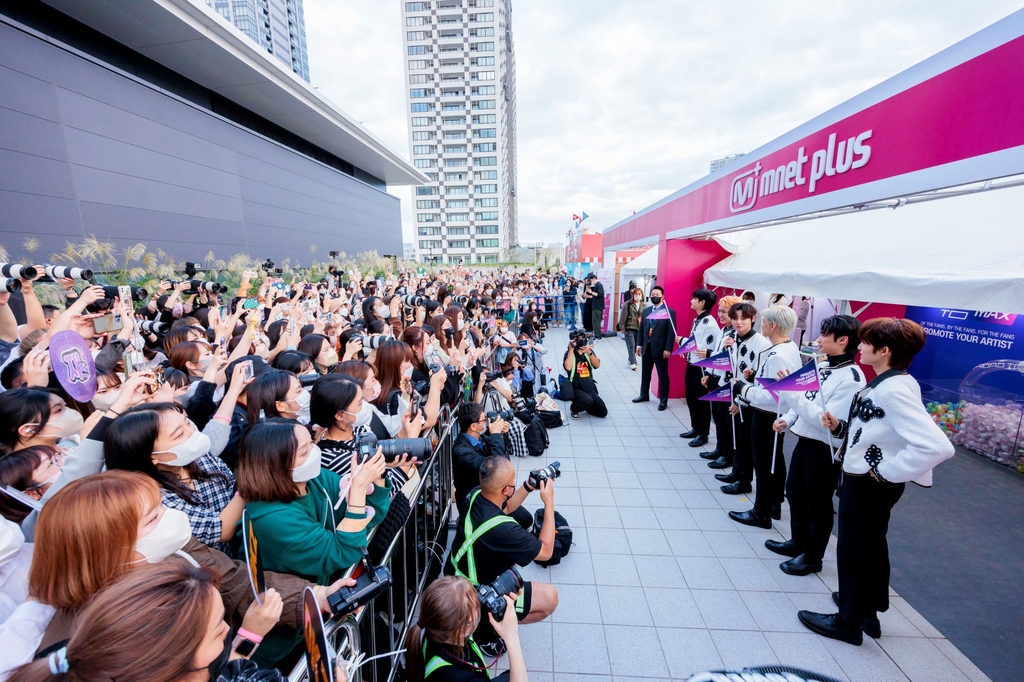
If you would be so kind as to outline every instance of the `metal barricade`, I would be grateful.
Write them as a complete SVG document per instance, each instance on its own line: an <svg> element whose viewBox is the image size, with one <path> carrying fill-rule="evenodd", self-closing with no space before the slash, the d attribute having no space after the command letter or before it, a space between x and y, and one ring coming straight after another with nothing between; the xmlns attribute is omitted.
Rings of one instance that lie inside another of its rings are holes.
<svg viewBox="0 0 1024 682"><path fill-rule="evenodd" d="M420 479L409 499L411 510L408 520L389 545L381 563L391 570L392 584L390 589L354 614L343 618L332 617L325 624L325 631L335 651L348 660L360 652L367 659L401 649L407 629L411 624L420 597L427 584L441 573L449 528L450 505L453 487L452 449L459 432L456 424L458 407L443 405L436 428L438 439L430 458L420 469ZM364 664L349 682L393 682L398 671L398 654ZM288 675L289 682L308 682L306 665L304 657ZM346 576L352 576L354 568L346 572Z"/></svg>
<svg viewBox="0 0 1024 682"><path fill-rule="evenodd" d="M530 301L534 301L536 309L540 311L542 321L549 326L560 326L570 328L577 326L577 319L578 308L575 298L558 292L551 294L524 296L520 301L517 319L521 317L527 309Z"/></svg>

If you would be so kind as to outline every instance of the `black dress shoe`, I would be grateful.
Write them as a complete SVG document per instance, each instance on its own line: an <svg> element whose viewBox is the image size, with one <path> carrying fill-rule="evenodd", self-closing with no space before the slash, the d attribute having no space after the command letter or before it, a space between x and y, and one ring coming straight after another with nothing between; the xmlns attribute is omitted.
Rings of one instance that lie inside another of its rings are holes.
<svg viewBox="0 0 1024 682"><path fill-rule="evenodd" d="M881 631L879 619L876 617L869 617L867 616L862 619L861 627L864 633L875 639L879 639L881 636ZM838 592L832 592L832 598L837 607L839 604Z"/></svg>
<svg viewBox="0 0 1024 682"><path fill-rule="evenodd" d="M709 460L713 460L719 457L718 453L717 448L713 451L709 452L702 452L698 455L703 459Z"/></svg>
<svg viewBox="0 0 1024 682"><path fill-rule="evenodd" d="M708 463L708 467L712 469L722 469L729 468L733 466L733 462L721 456L713 461Z"/></svg>
<svg viewBox="0 0 1024 682"><path fill-rule="evenodd" d="M699 447L704 445L708 443L708 436L699 435L688 442L689 447Z"/></svg>
<svg viewBox="0 0 1024 682"><path fill-rule="evenodd" d="M738 481L731 484L721 486L721 491L726 494L737 495L752 492L752 486Z"/></svg>
<svg viewBox="0 0 1024 682"><path fill-rule="evenodd" d="M820 572L822 569L821 561L815 564L807 561L805 553L780 564L780 569L789 575L804 576L814 573Z"/></svg>
<svg viewBox="0 0 1024 682"><path fill-rule="evenodd" d="M650 397L645 397L642 396L632 399L632 402L635 403L647 402L650 401Z"/></svg>
<svg viewBox="0 0 1024 682"><path fill-rule="evenodd" d="M777 520L781 520L781 505L772 505L770 513L772 519Z"/></svg>
<svg viewBox="0 0 1024 682"><path fill-rule="evenodd" d="M771 539L765 541L765 547L771 551L780 555L791 557L796 557L801 555L802 553L792 540L788 540L783 542Z"/></svg>
<svg viewBox="0 0 1024 682"><path fill-rule="evenodd" d="M840 614L823 614L802 610L798 614L798 618L807 628L820 635L855 645L860 646L863 641L861 629L850 625L841 619Z"/></svg>
<svg viewBox="0 0 1024 682"><path fill-rule="evenodd" d="M735 483L738 481L737 477L731 472L727 474L721 473L715 474L715 478L718 480L728 484Z"/></svg>
<svg viewBox="0 0 1024 682"><path fill-rule="evenodd" d="M692 438L698 435L697 430L692 428L688 431L680 434L680 438L687 439Z"/></svg>
<svg viewBox="0 0 1024 682"><path fill-rule="evenodd" d="M749 510L744 512L740 512L730 511L728 514L731 519L739 523L750 526L759 527L765 529L771 529L772 525L771 520L763 518L753 510Z"/></svg>
<svg viewBox="0 0 1024 682"><path fill-rule="evenodd" d="M658 406L658 411L665 411L667 408L667 402L660 402Z"/></svg>

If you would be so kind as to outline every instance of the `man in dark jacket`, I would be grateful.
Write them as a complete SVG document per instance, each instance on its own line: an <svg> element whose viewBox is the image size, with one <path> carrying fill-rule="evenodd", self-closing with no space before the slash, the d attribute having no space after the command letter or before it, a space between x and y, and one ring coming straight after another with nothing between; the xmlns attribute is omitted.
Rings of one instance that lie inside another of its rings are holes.
<svg viewBox="0 0 1024 682"><path fill-rule="evenodd" d="M596 338L601 338L602 334L602 323L605 304L604 296L605 296L603 285L599 282L595 273L591 272L586 277L586 290L585 296L589 300L591 312L591 322L592 330Z"/></svg>
<svg viewBox="0 0 1024 682"><path fill-rule="evenodd" d="M675 342L675 330L676 313L664 304L664 291L662 287L656 286L651 289L650 300L652 305L643 311L637 342L636 354L640 355L642 369L640 395L631 402L636 403L650 401L649 394L652 370L657 367L659 382L659 411L666 410L669 391L668 359L671 355ZM662 317L667 312L668 319Z"/></svg>

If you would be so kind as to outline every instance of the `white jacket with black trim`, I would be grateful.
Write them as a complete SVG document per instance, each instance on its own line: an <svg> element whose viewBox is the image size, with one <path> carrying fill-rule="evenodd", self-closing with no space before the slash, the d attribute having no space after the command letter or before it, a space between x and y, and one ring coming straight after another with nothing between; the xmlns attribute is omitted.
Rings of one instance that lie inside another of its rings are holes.
<svg viewBox="0 0 1024 682"><path fill-rule="evenodd" d="M791 341L787 340L770 346L757 355L757 369L749 381L742 379L737 383L738 388L736 392L737 399L755 408L769 412L778 412L779 406L771 395L756 379L761 378L777 380L779 371L786 369L793 372L800 368L803 363L797 345ZM763 337L766 342L770 342L767 338Z"/></svg>
<svg viewBox="0 0 1024 682"><path fill-rule="evenodd" d="M932 469L940 463L952 457L955 451L954 447L927 412L922 402L920 387L907 372L889 370L876 378L855 395L847 420L841 423L837 435L844 436L843 472L852 475L866 475L873 471L880 480L892 483L913 482L925 487L932 486Z"/></svg>
<svg viewBox="0 0 1024 682"><path fill-rule="evenodd" d="M713 318L710 313L703 313L694 320L691 330L691 333L699 350L709 351L708 356L721 338L722 333L717 323ZM696 352L687 353L687 360L690 364L701 359Z"/></svg>
<svg viewBox="0 0 1024 682"><path fill-rule="evenodd" d="M722 329L714 348L709 349L709 357L720 353L727 349L723 345L726 338L736 338L736 330L731 326L727 326ZM717 377L720 385L729 382L733 376L732 370L712 370L710 369L705 371L710 375ZM735 345L728 349L732 355L735 365L735 353L738 351Z"/></svg>
<svg viewBox="0 0 1024 682"><path fill-rule="evenodd" d="M787 423L787 430L798 436L815 440L827 444L829 437L835 449L842 445L842 438L830 437L827 428L821 425L821 416L826 405L830 413L842 419L844 415L848 415L854 397L865 385L864 375L852 358L841 362L833 367L827 362L820 364L818 368L820 391L788 392L780 394L788 411L780 417Z"/></svg>

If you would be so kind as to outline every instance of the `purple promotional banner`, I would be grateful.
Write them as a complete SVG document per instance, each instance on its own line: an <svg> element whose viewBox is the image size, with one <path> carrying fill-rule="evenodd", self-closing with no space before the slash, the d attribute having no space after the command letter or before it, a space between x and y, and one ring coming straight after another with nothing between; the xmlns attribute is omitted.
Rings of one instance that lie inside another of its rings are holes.
<svg viewBox="0 0 1024 682"><path fill-rule="evenodd" d="M710 369L719 370L730 370L732 367L732 362L729 351L727 350L716 355L691 363L694 366Z"/></svg>
<svg viewBox="0 0 1024 682"><path fill-rule="evenodd" d="M776 392L789 391L803 391L820 390L820 385L816 365L813 358L797 371L774 383L771 390Z"/></svg>
<svg viewBox="0 0 1024 682"><path fill-rule="evenodd" d="M673 352L672 355L681 355L699 350L694 338L691 336L686 339L681 343L680 347Z"/></svg>
<svg viewBox="0 0 1024 682"><path fill-rule="evenodd" d="M651 312L647 319L650 320L670 320L670 315L667 307L661 306Z"/></svg>
<svg viewBox="0 0 1024 682"><path fill-rule="evenodd" d="M713 402L732 402L732 386L729 384L707 394L699 398L699 400Z"/></svg>
<svg viewBox="0 0 1024 682"><path fill-rule="evenodd" d="M52 369L58 381L71 398L79 402L89 402L95 394L97 383L95 362L88 344L78 333L71 331L62 331L55 334L50 340L49 353Z"/></svg>
<svg viewBox="0 0 1024 682"><path fill-rule="evenodd" d="M779 400L779 391L775 390L774 385L777 380L766 378L757 378L757 382L768 391L777 404Z"/></svg>

